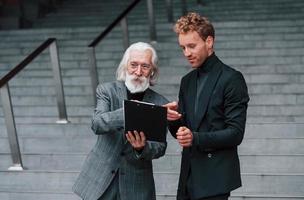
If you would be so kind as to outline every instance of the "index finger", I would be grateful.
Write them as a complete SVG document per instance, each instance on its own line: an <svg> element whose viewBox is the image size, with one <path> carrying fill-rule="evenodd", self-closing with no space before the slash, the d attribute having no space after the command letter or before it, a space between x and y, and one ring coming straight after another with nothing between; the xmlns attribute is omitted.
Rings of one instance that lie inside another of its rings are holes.
<svg viewBox="0 0 304 200"><path fill-rule="evenodd" d="M144 132L141 131L140 134L141 140L143 141L147 140L146 139Z"/></svg>
<svg viewBox="0 0 304 200"><path fill-rule="evenodd" d="M166 107L172 109L176 109L178 105L176 101L172 101L174 102L170 102L168 103L163 105L163 107Z"/></svg>

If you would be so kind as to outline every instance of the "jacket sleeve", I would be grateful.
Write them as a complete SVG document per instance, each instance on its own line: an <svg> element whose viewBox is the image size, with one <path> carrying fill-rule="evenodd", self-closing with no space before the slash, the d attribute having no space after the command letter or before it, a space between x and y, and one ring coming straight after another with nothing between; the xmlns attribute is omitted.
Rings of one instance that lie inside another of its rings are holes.
<svg viewBox="0 0 304 200"><path fill-rule="evenodd" d="M111 105L112 101L108 91L107 92L107 88L103 85L99 85L96 90L97 102L96 108L95 108L92 120L92 124L91 127L94 132L96 135L112 133L116 133L119 131L123 130L123 108L120 108L115 110L111 110Z"/></svg>
<svg viewBox="0 0 304 200"><path fill-rule="evenodd" d="M223 92L223 99L224 97L222 108L216 108L222 110L223 116L218 120L224 120L224 129L207 132L193 132L194 138L194 145L198 145L200 148L207 149L216 149L234 147L238 145L242 142L244 134L245 128L247 109L249 98L246 83L241 73L237 72L232 75L224 85L225 85ZM212 120L217 120L213 118Z"/></svg>
<svg viewBox="0 0 304 200"><path fill-rule="evenodd" d="M133 149L136 159L140 159L149 160L156 159L164 155L167 147L167 142L161 142L147 141L147 142L144 148L141 152L139 152L134 149Z"/></svg>

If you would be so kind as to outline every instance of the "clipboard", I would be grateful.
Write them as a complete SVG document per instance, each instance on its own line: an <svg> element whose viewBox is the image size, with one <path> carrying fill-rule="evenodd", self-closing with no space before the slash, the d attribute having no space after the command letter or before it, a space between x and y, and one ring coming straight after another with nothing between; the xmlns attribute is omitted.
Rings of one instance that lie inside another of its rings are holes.
<svg viewBox="0 0 304 200"><path fill-rule="evenodd" d="M145 135L147 140L151 141L166 142L167 122L167 109L164 107L149 103L140 101L124 100L124 122L125 132L130 131L143 131Z"/></svg>

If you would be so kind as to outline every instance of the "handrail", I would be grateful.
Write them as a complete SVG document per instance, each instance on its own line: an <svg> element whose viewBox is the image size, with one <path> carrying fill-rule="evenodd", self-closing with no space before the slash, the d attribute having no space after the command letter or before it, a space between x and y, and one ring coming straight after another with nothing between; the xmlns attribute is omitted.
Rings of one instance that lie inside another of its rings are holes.
<svg viewBox="0 0 304 200"><path fill-rule="evenodd" d="M0 88L7 83L17 74L24 69L27 65L28 64L33 60L45 49L52 43L57 39L53 38L49 38L43 43L35 50L20 63L16 66L9 72L0 80Z"/></svg>
<svg viewBox="0 0 304 200"><path fill-rule="evenodd" d="M101 33L87 46L90 47L96 47L99 42L110 32L111 32L114 27L132 10L141 0L134 0L117 18Z"/></svg>
<svg viewBox="0 0 304 200"><path fill-rule="evenodd" d="M188 11L187 7L187 3L186 0L181 0L182 11L182 15L186 15Z"/></svg>
<svg viewBox="0 0 304 200"><path fill-rule="evenodd" d="M57 46L55 38L49 38L44 42L22 61L21 63L16 66L2 78L0 80L0 95L2 100L4 116L7 129L8 138L10 146L13 165L9 170L22 170L24 169L21 156L19 145L18 137L15 124L14 115L11 98L9 87L9 81L17 75L21 71L48 47L50 48L50 52L51 60L56 87L57 105L59 113L59 119L56 123L68 123L66 108L63 89L58 52Z"/></svg>
<svg viewBox="0 0 304 200"><path fill-rule="evenodd" d="M168 22L172 23L173 21L173 11L172 4L172 0L166 0L166 6L167 12Z"/></svg>

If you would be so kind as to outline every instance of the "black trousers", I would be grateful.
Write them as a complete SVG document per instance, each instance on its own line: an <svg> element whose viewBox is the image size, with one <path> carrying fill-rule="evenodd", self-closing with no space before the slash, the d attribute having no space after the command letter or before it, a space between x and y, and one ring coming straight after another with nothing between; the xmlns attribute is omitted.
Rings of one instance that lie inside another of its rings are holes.
<svg viewBox="0 0 304 200"><path fill-rule="evenodd" d="M228 198L230 195L230 193L228 193L226 194L220 195L209 197L197 199L198 200L228 200Z"/></svg>
<svg viewBox="0 0 304 200"><path fill-rule="evenodd" d="M214 196L201 198L197 199L183 198L183 200L228 200L228 199L230 195L230 193L225 193L227 194L223 194Z"/></svg>

